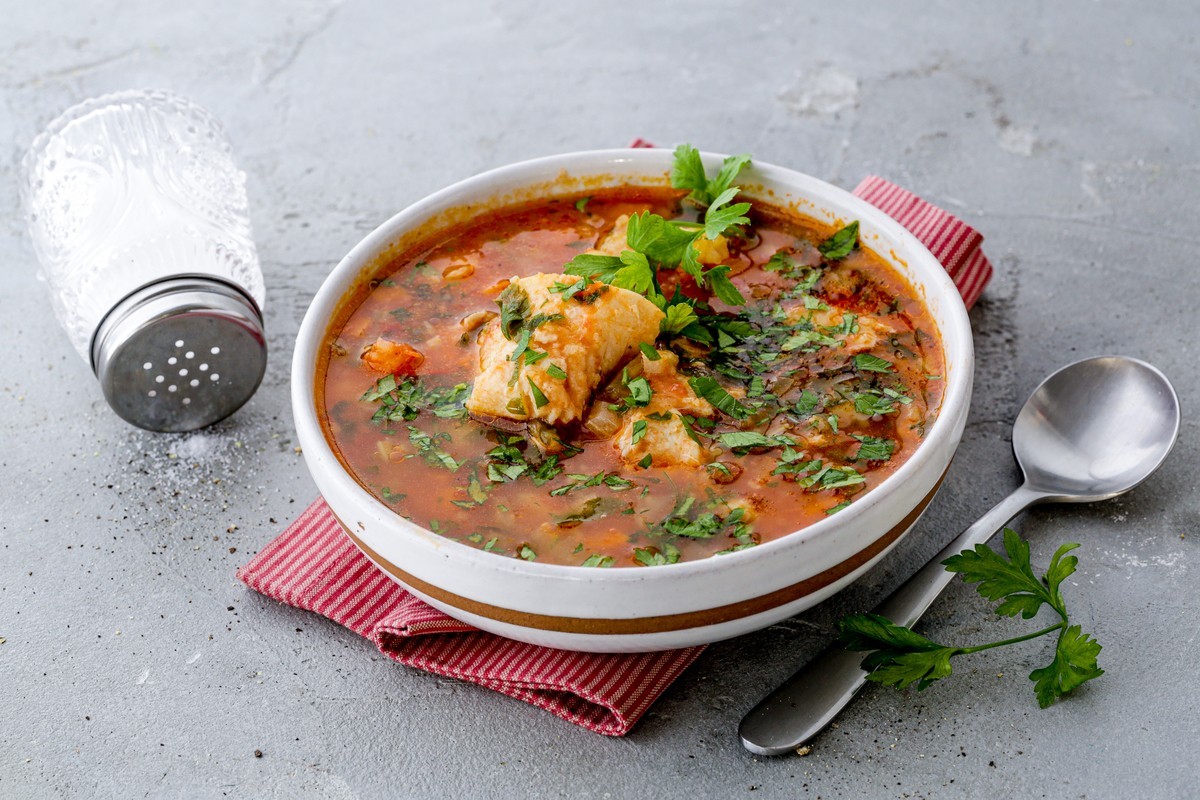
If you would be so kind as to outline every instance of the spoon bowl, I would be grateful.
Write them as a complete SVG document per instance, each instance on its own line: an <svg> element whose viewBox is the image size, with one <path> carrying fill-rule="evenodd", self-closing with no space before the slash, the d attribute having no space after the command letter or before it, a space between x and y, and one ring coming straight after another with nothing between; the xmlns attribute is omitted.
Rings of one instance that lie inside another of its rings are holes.
<svg viewBox="0 0 1200 800"><path fill-rule="evenodd" d="M1118 496L1139 484L1161 465L1177 438L1181 417L1178 397L1165 375L1148 363L1128 357L1103 356L1076 362L1053 373L1038 387L1017 416L1013 434L1013 448L1029 489L1044 495L1042 502L1092 502Z"/></svg>

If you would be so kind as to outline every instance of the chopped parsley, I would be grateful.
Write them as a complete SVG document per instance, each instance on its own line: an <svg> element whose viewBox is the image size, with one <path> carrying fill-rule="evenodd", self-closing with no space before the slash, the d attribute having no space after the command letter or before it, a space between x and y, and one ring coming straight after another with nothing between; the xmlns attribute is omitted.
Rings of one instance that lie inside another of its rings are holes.
<svg viewBox="0 0 1200 800"><path fill-rule="evenodd" d="M550 491L550 496L559 496L568 494L579 489L597 487L602 485L616 492L634 488L635 484L631 481L622 477L615 472L600 472L593 475L583 474L568 474L569 482Z"/></svg>
<svg viewBox="0 0 1200 800"><path fill-rule="evenodd" d="M818 248L822 255L827 260L832 261L844 258L852 252L858 244L859 221L854 221L833 234L830 238L821 243Z"/></svg>
<svg viewBox="0 0 1200 800"><path fill-rule="evenodd" d="M419 454L423 456L429 463L446 468L451 471L457 471L463 464L457 461L438 444L439 441L451 441L450 434L443 432L433 436L413 426L408 426L409 440L416 448Z"/></svg>
<svg viewBox="0 0 1200 800"><path fill-rule="evenodd" d="M895 444L893 440L862 435L852 434L860 443L860 447L854 458L855 460L872 461L885 461L891 458L895 448Z"/></svg>
<svg viewBox="0 0 1200 800"><path fill-rule="evenodd" d="M470 392L469 386L463 382L451 387L423 388L417 378L408 378L398 381L395 375L386 375L375 382L373 387L361 396L362 401L380 403L370 420L378 423L414 420L421 412L426 411L442 418L465 419L467 415L465 404Z"/></svg>
<svg viewBox="0 0 1200 800"><path fill-rule="evenodd" d="M549 400L539 387L531 378L527 378L527 379L536 407L541 408L548 404Z"/></svg>
<svg viewBox="0 0 1200 800"><path fill-rule="evenodd" d="M689 384L696 396L706 400L721 412L737 419L744 419L750 415L750 410L743 405L723 388L714 378L707 376L698 376L689 379Z"/></svg>
<svg viewBox="0 0 1200 800"><path fill-rule="evenodd" d="M891 362L877 356L870 354L856 354L853 359L856 370L864 371L886 373L894 372Z"/></svg>

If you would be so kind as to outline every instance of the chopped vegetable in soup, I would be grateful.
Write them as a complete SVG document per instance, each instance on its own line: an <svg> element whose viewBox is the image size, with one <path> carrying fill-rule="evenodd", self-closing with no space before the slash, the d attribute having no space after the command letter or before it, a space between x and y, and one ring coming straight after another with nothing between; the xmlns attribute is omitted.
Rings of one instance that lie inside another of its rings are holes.
<svg viewBox="0 0 1200 800"><path fill-rule="evenodd" d="M671 189L617 188L488 213L398 257L333 327L319 392L333 449L361 484L400 514L436 533L503 556L584 567L653 566L735 552L782 536L844 509L891 474L918 446L942 399L943 358L933 320L903 278L859 241L857 221L833 229L769 206L739 201L735 178L749 158L733 156L715 178L706 176L695 151L685 145L677 151Z"/></svg>

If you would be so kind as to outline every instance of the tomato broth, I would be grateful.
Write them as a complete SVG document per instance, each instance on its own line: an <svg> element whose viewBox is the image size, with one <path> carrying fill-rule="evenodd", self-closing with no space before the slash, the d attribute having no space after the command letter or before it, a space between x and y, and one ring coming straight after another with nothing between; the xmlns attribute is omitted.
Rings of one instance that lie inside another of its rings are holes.
<svg viewBox="0 0 1200 800"><path fill-rule="evenodd" d="M490 212L412 248L389 263L331 331L317 389L325 432L338 456L360 484L399 514L436 533L500 556L587 567L650 566L693 560L744 549L791 533L844 509L893 473L918 447L942 400L944 365L937 327L904 277L850 234L757 202L744 223L711 240L700 234L694 244L706 285L680 267L655 269L650 301L668 306L658 340L635 342L609 374L590 376L596 385L580 418L552 425L535 416L557 375L567 375L549 346L538 352L538 335L553 331L563 314L519 317L501 308L517 277L560 274L584 252L613 268L590 277L576 270L550 288L565 303L589 303L617 272L630 216L648 212L691 231L703 218L680 190L617 188ZM518 382L531 404L520 401L511 417L468 413L467 403L481 374L480 338L515 331L514 337L494 340L518 353L509 387ZM678 464L670 446L630 454L631 444L657 425L673 425L692 461ZM643 380L666 357L677 374L675 400L660 387L659 405L648 405L645 394L666 384ZM670 332L671 303L689 306L699 322Z"/></svg>

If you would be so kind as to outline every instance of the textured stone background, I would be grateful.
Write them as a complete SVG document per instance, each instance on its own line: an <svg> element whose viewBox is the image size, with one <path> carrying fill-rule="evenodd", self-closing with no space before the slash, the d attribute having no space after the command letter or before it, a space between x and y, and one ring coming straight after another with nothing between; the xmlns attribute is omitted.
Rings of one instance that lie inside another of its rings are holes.
<svg viewBox="0 0 1200 800"><path fill-rule="evenodd" d="M1176 382L1187 413L1197 407L1196 185L1200 172L1200 7L1193 3L1012 3L967 15L957 3L729 4L559 3L92 2L7 3L0 26L0 517L0 796L92 796L735 797L1197 797L1200 709L1194 662L1200 625L1196 418L1189 415L1173 458L1151 484L1108 504L1040 509L1019 523L1041 561L1064 539L1083 543L1068 602L1103 644L1106 676L1050 710L1038 711L1025 675L1046 656L1041 642L968 659L951 681L920 694L868 689L806 757L752 758L735 739L740 715L827 642L839 614L867 608L1017 482L1007 437L1018 406L1043 375L1075 357L1116 351L1152 360ZM743 152L851 187L872 171L900 182L982 228L999 275L974 313L979 366L971 422L945 488L917 529L876 571L837 598L783 625L710 648L627 739L607 740L492 692L396 667L344 629L245 592L233 573L315 494L294 442L287 393L290 346L310 297L348 247L398 209L447 183L494 166L543 154L624 144L633 137ZM17 207L18 159L36 132L64 107L89 95L135 86L163 86L197 99L225 122L248 183L266 284L271 358L266 381L251 403L226 423L190 436L152 436L119 422L51 316ZM968 587L956 586L934 607L924 630L950 640L976 641L1009 630Z"/></svg>

